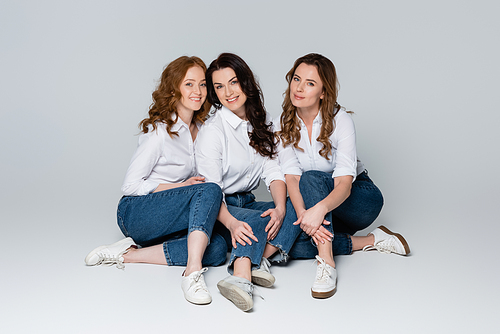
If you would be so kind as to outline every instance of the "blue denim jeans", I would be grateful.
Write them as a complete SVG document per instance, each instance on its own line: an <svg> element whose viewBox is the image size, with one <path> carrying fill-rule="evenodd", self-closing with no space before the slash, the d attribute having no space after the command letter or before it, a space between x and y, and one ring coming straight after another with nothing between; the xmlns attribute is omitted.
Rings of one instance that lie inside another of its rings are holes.
<svg viewBox="0 0 500 334"><path fill-rule="evenodd" d="M228 210L233 217L250 225L253 233L259 241L258 242L252 241L251 245L247 244L244 246L238 243L236 249L232 248L228 271L232 273L232 265L235 259L239 257L246 257L250 259L252 264L252 269L259 269L267 238L267 232L266 234L265 229L271 217L261 217L261 214L268 209L275 206L273 202L259 202L255 201L255 196L250 192L227 195L225 198ZM226 239L228 235L230 244L230 234L226 234Z"/></svg>
<svg viewBox="0 0 500 334"><path fill-rule="evenodd" d="M289 254L297 238L301 234L302 230L299 225L293 225L293 223L297 221L296 213L290 199L287 197L286 206L286 214L283 221L281 227L276 236L273 240L269 240L268 243L278 248L278 253L272 257L272 262L285 262L289 259Z"/></svg>
<svg viewBox="0 0 500 334"><path fill-rule="evenodd" d="M125 236L130 237L139 245L145 247L163 243L163 248L168 265L186 266L188 257L187 236L193 231L198 230L204 232L210 240L204 255L202 262L204 266L215 266L223 264L226 260L227 248L224 238L219 235L212 235L213 230L222 200L222 193L220 187L213 183L204 183L176 188L141 196L123 196L119 203L117 213L118 225Z"/></svg>
<svg viewBox="0 0 500 334"><path fill-rule="evenodd" d="M351 237L354 233L367 227L378 217L383 205L383 198L382 194L378 188L369 177L367 172L365 171L358 176L352 185L350 196L338 207L326 215L325 219L331 222L331 225L324 225L328 229L333 228L334 238L332 244L334 255L347 255L352 253L352 244ZM307 210L329 195L334 188L334 180L331 174L319 171L307 171L301 175L299 186ZM307 234L299 231L299 234L289 254L291 258L300 259L307 259L314 258L317 253L317 249Z"/></svg>

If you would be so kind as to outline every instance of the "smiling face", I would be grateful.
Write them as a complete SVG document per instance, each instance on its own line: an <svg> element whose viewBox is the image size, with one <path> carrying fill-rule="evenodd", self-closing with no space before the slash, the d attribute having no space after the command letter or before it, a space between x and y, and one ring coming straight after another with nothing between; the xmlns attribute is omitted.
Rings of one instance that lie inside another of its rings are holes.
<svg viewBox="0 0 500 334"><path fill-rule="evenodd" d="M323 89L323 84L318 73L316 66L302 63L296 69L290 83L290 98L293 105L299 109L304 111L308 110L316 112L319 111L320 103L324 96Z"/></svg>
<svg viewBox="0 0 500 334"><path fill-rule="evenodd" d="M229 109L239 117L246 120L245 103L247 99L245 94L242 90L237 77L233 69L228 67L213 72L212 77L214 88L218 98L222 105Z"/></svg>
<svg viewBox="0 0 500 334"><path fill-rule="evenodd" d="M205 73L203 69L199 66L194 66L189 68L184 78L181 82L179 89L181 94L181 98L177 104L177 109L180 114L186 111L191 112L201 109L206 98L207 94L206 82L205 77Z"/></svg>

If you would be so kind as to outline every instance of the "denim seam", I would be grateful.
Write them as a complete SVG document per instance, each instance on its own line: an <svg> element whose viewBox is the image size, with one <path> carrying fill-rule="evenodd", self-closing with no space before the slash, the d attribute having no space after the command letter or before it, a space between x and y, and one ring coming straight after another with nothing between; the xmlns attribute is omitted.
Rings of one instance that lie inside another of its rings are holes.
<svg viewBox="0 0 500 334"><path fill-rule="evenodd" d="M168 241L165 241L163 244L163 248L165 257L168 265L171 266L175 264L173 262L168 251L167 245Z"/></svg>
<svg viewBox="0 0 500 334"><path fill-rule="evenodd" d="M123 234L127 237L129 236L128 230L126 228L124 224L124 220L121 214L121 212L118 207L117 212L117 217L119 226L122 230Z"/></svg>
<svg viewBox="0 0 500 334"><path fill-rule="evenodd" d="M207 221L208 217L208 215L207 215L204 220L202 225L189 227L188 232L190 233L194 230L200 230L204 232L207 236L208 240L207 247L210 243L210 241L211 235L209 235L208 230L205 229L205 225ZM200 204L202 195L202 191L201 187L198 191L198 194L195 205L193 218L195 222L198 214L198 208ZM208 211L206 212L211 212L214 204L214 200L212 203Z"/></svg>
<svg viewBox="0 0 500 334"><path fill-rule="evenodd" d="M349 254L352 254L353 253L352 246L352 236L348 236L350 237L346 239L348 239Z"/></svg>
<svg viewBox="0 0 500 334"><path fill-rule="evenodd" d="M354 187L362 189L366 189L371 190L377 189L379 188L374 185L372 186L367 185L363 185L353 184L353 188Z"/></svg>
<svg viewBox="0 0 500 334"><path fill-rule="evenodd" d="M179 194L185 194L199 191L199 187L187 186L185 187L180 187L166 190L154 193L151 193L144 196L136 196L136 198L146 199L148 197L166 197L175 196Z"/></svg>

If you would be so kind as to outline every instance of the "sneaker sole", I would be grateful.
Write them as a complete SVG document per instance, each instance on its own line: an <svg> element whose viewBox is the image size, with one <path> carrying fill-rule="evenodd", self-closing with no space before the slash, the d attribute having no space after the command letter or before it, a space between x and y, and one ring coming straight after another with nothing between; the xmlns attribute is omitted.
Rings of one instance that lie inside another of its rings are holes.
<svg viewBox="0 0 500 334"><path fill-rule="evenodd" d="M210 299L200 300L198 300L190 298L184 294L185 299L189 302L196 305L203 305L210 304L212 301L211 296Z"/></svg>
<svg viewBox="0 0 500 334"><path fill-rule="evenodd" d="M217 287L222 295L231 302L237 307L243 311L249 311L253 306L253 301L251 297L244 291L239 288L233 284L228 283L224 281L219 281Z"/></svg>
<svg viewBox="0 0 500 334"><path fill-rule="evenodd" d="M390 235L392 235L396 237L402 244L405 250L405 254L401 254L403 255L407 255L410 253L410 249L408 244L407 242L402 235L393 232L384 226L379 226L378 228Z"/></svg>
<svg viewBox="0 0 500 334"><path fill-rule="evenodd" d="M311 293L313 298L320 299L324 299L332 297L336 292L337 288L335 287L332 291L326 292L319 292L313 291L311 288Z"/></svg>
<svg viewBox="0 0 500 334"><path fill-rule="evenodd" d="M90 264L89 262L91 257L92 257L103 249L117 245L120 245L128 243L132 240L130 237L125 238L113 244L109 245L100 246L91 251L86 257L85 260L86 265L91 266L97 265L97 263Z"/></svg>
<svg viewBox="0 0 500 334"><path fill-rule="evenodd" d="M252 271L252 276L251 278L253 283L260 286L268 288L273 286L275 282L275 277L271 274L266 273L264 272L256 271Z"/></svg>

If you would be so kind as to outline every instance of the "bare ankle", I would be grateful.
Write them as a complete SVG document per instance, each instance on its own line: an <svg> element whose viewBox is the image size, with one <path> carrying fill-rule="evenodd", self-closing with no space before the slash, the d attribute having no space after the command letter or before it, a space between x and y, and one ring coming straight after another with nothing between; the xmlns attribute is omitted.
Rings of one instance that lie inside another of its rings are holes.
<svg viewBox="0 0 500 334"><path fill-rule="evenodd" d="M252 266L250 259L246 257L242 257L235 259L233 266L233 276L234 276L247 279L247 280L251 281L251 264Z"/></svg>
<svg viewBox="0 0 500 334"><path fill-rule="evenodd" d="M188 276L194 272L196 272L202 270L202 265L200 264L194 265L190 265L188 264L184 272L183 276Z"/></svg>
<svg viewBox="0 0 500 334"><path fill-rule="evenodd" d="M330 265L331 267L335 268L335 261L332 259L334 258L322 257L326 264Z"/></svg>
<svg viewBox="0 0 500 334"><path fill-rule="evenodd" d="M278 250L278 248L268 243L269 244L266 244L263 255L263 257L267 259L268 258L275 254Z"/></svg>
<svg viewBox="0 0 500 334"><path fill-rule="evenodd" d="M131 246L133 247L128 248L124 254L122 256L124 260L123 262L126 263L132 263L133 261L134 254L137 250L137 247L135 247Z"/></svg>

